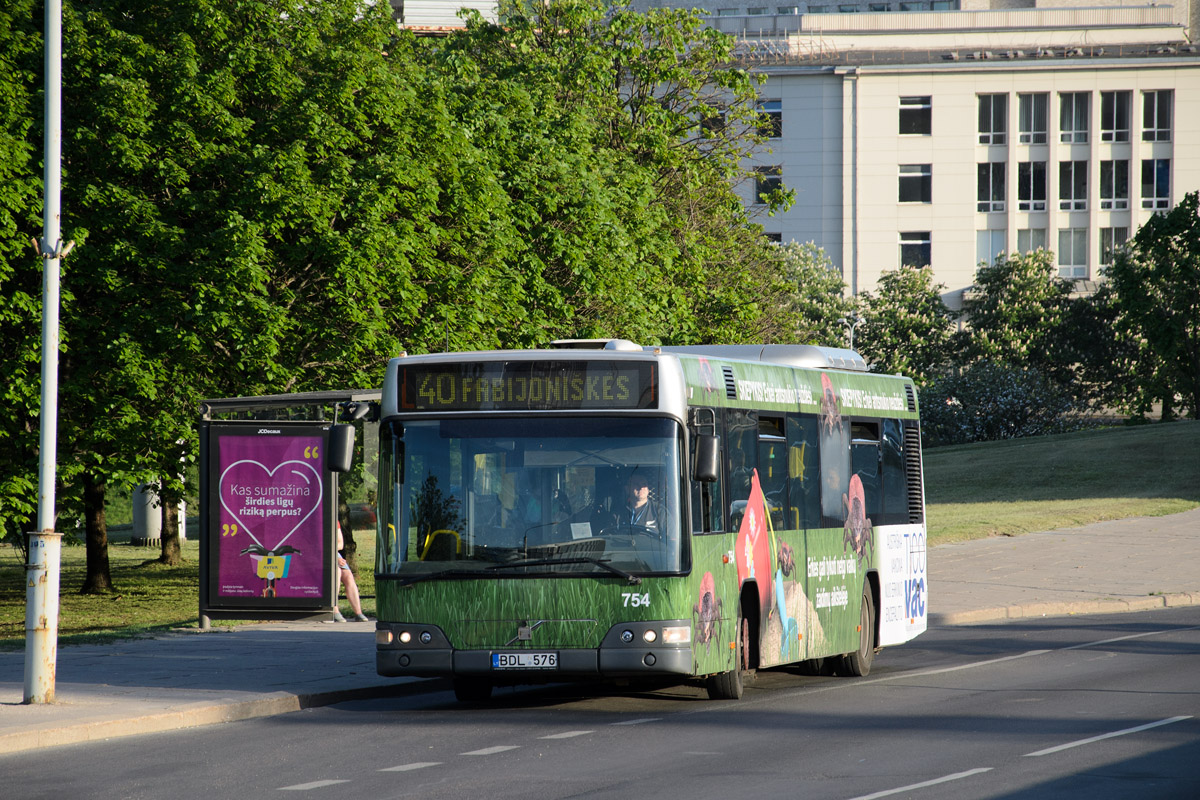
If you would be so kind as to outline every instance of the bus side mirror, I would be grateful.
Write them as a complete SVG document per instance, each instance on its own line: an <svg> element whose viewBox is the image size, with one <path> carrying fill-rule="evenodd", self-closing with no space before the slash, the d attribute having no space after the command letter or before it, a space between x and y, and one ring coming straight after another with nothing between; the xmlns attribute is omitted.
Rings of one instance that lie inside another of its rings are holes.
<svg viewBox="0 0 1200 800"><path fill-rule="evenodd" d="M329 430L329 439L327 447L326 460L328 468L334 472L346 472L350 471L354 453L355 435L354 425L341 424L331 426Z"/></svg>
<svg viewBox="0 0 1200 800"><path fill-rule="evenodd" d="M718 480L720 468L720 441L717 435L699 435L694 438L695 459L693 473L693 479L700 482L714 482Z"/></svg>

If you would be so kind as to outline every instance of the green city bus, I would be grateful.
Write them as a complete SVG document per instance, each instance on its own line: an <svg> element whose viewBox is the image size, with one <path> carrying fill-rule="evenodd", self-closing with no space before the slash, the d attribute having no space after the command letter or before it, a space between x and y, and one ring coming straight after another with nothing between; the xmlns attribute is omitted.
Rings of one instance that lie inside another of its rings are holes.
<svg viewBox="0 0 1200 800"><path fill-rule="evenodd" d="M383 676L450 676L459 700L484 701L496 686L592 679L703 681L711 698L740 698L745 676L757 669L793 663L806 670L865 676L879 648L906 641L925 631L927 614L926 538L918 410L914 385L905 377L870 373L857 352L786 344L646 348L624 340L567 340L542 350L455 353L396 357L388 365L381 400L377 561L377 672Z"/></svg>

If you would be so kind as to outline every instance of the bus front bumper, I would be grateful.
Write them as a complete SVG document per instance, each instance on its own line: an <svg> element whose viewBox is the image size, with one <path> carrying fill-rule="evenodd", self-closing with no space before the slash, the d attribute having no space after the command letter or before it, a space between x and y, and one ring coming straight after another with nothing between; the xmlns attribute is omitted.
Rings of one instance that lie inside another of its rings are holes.
<svg viewBox="0 0 1200 800"><path fill-rule="evenodd" d="M376 634L376 666L378 675L392 677L490 676L498 683L552 682L559 679L688 676L694 671L690 636L691 620L667 621L623 623L612 626L597 648L555 648L530 644L524 647L483 649L455 649L441 629L431 625L378 622ZM495 655L554 653L554 666L531 668L498 668ZM663 630L673 632L672 638L686 641L664 642ZM686 628L686 637L678 633ZM647 631L653 631L648 640Z"/></svg>

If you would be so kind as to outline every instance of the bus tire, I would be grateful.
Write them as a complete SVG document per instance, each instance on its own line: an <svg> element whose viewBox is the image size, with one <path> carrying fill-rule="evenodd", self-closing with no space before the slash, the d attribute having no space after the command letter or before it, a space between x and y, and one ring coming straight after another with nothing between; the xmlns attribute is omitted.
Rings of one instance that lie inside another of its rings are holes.
<svg viewBox="0 0 1200 800"><path fill-rule="evenodd" d="M456 699L461 702L472 703L484 702L490 699L493 688L492 683L484 679L471 677L454 677L453 682L453 688Z"/></svg>
<svg viewBox="0 0 1200 800"><path fill-rule="evenodd" d="M859 639L859 645L857 650L841 657L840 672L844 675L861 677L869 674L873 661L875 649L874 642L875 611L872 594L869 585L864 585L860 614Z"/></svg>
<svg viewBox="0 0 1200 800"><path fill-rule="evenodd" d="M735 637L735 655L734 668L730 671L710 676L706 681L706 687L709 698L713 700L731 699L736 700L742 697L744 688L743 671L747 664L748 643L747 639L749 630L745 619L739 613Z"/></svg>

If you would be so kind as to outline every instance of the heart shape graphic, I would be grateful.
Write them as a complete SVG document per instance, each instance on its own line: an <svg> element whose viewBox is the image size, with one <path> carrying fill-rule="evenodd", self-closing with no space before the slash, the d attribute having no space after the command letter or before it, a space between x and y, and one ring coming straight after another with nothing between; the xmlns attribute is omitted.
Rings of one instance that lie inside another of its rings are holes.
<svg viewBox="0 0 1200 800"><path fill-rule="evenodd" d="M221 506L257 544L270 551L275 551L287 541L322 504L323 485L319 474L313 466L302 460L283 461L270 469L256 459L242 459L231 464L222 472L219 481ZM262 541L275 531L286 531L272 546ZM235 511L226 500L236 499L242 503L242 512ZM296 516L301 517L288 529L287 522ZM256 519L253 525L247 523L247 517ZM266 481L259 477L259 472L265 473ZM314 484L316 488L315 497L312 491ZM250 514L251 509L261 513Z"/></svg>

